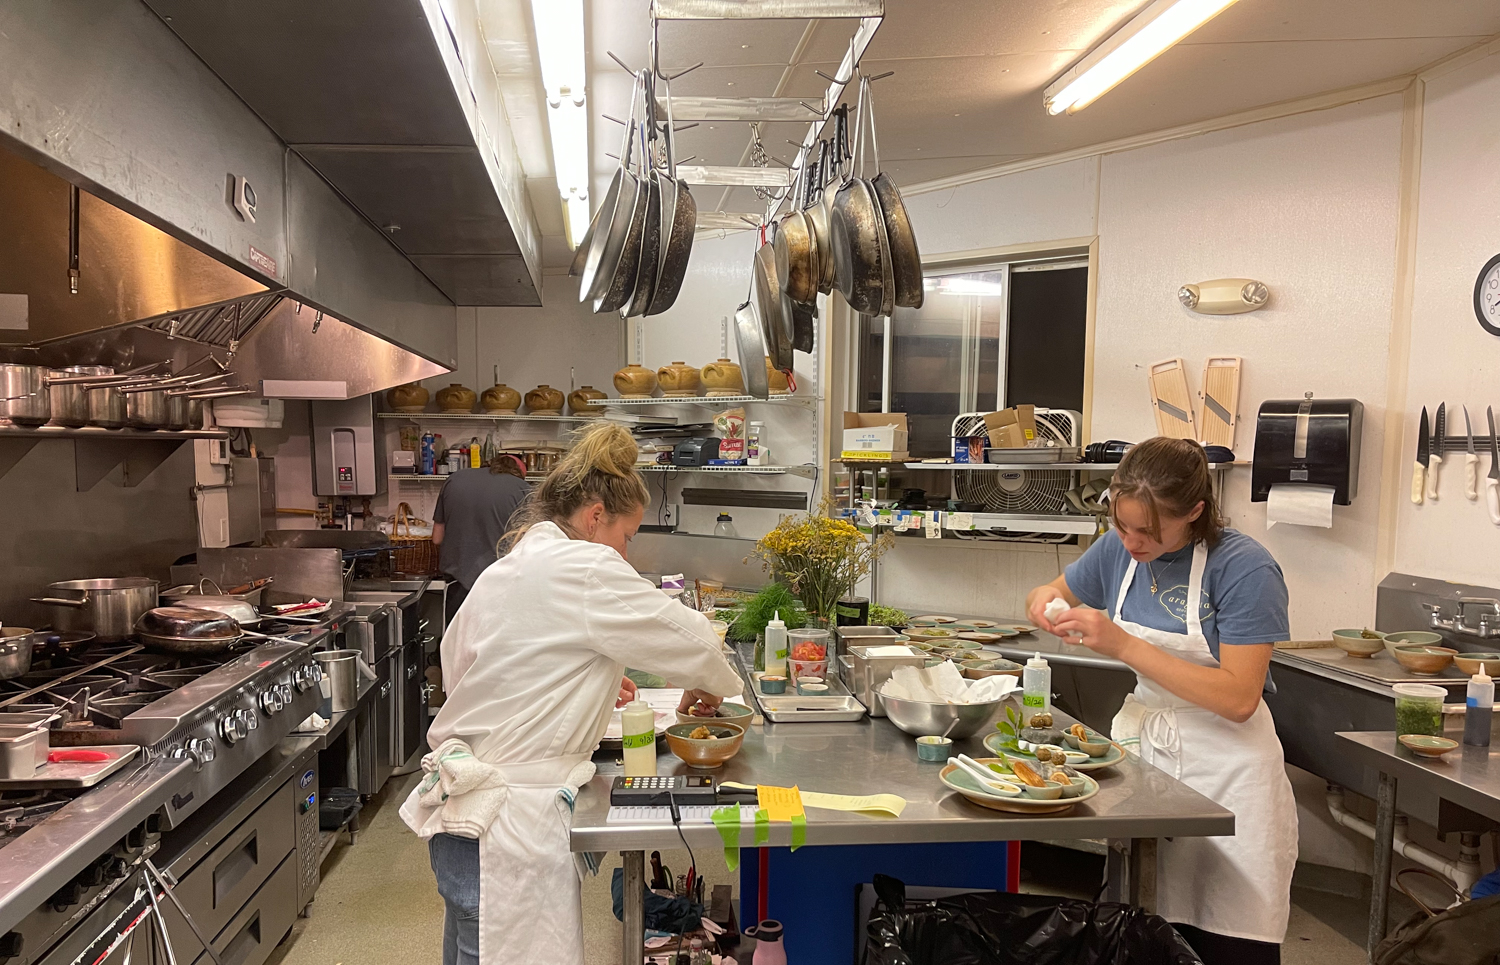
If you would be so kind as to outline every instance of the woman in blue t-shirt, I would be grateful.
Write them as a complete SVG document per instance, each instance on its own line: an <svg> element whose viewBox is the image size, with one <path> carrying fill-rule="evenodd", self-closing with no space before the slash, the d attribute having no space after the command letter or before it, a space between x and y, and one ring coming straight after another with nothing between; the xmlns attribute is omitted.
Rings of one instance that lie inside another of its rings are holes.
<svg viewBox="0 0 1500 965"><path fill-rule="evenodd" d="M1236 834L1231 837L1183 837L1159 845L1158 912L1179 927L1208 965L1278 963L1290 909L1289 887L1297 852L1297 814L1280 743L1261 693L1272 686L1267 672L1274 642L1288 638L1287 594L1280 567L1260 543L1223 525L1202 447L1191 441L1156 437L1131 448L1115 472L1110 489L1113 527L1055 580L1031 591L1027 602L1030 618L1045 630L1128 664L1139 683L1113 722L1112 737L1129 745L1138 738L1140 756L1236 814ZM1064 600L1068 609L1048 619L1048 604Z"/></svg>

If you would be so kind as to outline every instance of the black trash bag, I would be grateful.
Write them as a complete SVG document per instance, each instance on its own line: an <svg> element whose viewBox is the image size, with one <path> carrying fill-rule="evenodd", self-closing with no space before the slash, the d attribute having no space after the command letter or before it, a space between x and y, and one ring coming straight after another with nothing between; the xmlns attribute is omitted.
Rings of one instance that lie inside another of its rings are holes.
<svg viewBox="0 0 1500 965"><path fill-rule="evenodd" d="M1165 919L1124 904L1091 902L1040 895L997 893L970 894L930 901L906 901L903 882L878 874L873 881L880 903L869 921L863 965L1203 965L1197 955Z"/></svg>
<svg viewBox="0 0 1500 965"><path fill-rule="evenodd" d="M700 930L705 912L702 905L684 898L666 898L644 888L644 926L649 930L678 934ZM615 868L612 873L611 890L614 916L623 923L623 869Z"/></svg>

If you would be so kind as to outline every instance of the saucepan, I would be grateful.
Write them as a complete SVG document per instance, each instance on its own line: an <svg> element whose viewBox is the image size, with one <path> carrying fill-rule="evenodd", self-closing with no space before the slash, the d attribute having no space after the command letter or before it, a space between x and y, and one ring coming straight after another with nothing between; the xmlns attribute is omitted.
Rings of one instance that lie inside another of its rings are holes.
<svg viewBox="0 0 1500 965"><path fill-rule="evenodd" d="M129 577L124 578L66 581L48 585L49 597L31 599L53 608L52 625L58 631L82 631L95 633L101 643L118 642L129 637L138 618L145 612L156 606L158 601L158 582L148 578Z"/></svg>

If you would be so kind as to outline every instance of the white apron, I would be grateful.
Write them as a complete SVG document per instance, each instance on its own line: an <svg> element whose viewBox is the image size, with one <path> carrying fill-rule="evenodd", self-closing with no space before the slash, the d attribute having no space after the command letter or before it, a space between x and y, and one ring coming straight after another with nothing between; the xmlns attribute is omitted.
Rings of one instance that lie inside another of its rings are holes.
<svg viewBox="0 0 1500 965"><path fill-rule="evenodd" d="M1138 683L1112 724L1112 737L1121 743L1138 738L1142 758L1235 814L1235 834L1231 837L1184 837L1159 841L1157 913L1169 921L1191 925L1219 935L1275 943L1284 941L1290 909L1290 885L1298 847L1296 807L1270 711L1262 700L1250 720L1238 724L1176 696L1138 674ZM1132 559L1119 590L1114 620L1123 630L1178 658L1197 665L1218 667L1200 624L1202 581L1208 553L1203 543L1194 547L1186 606L1187 634L1165 632L1123 620L1120 616L1138 564Z"/></svg>

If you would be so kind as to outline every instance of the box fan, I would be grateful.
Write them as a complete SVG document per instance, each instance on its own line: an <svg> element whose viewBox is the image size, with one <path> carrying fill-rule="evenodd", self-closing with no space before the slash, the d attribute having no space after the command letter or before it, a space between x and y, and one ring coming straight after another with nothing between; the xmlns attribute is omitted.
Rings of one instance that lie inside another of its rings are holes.
<svg viewBox="0 0 1500 965"><path fill-rule="evenodd" d="M1070 513L1065 494L1079 485L1079 473L1075 470L1040 468L1033 469L999 470L960 470L954 472L954 497L962 502L984 507L981 512L999 514L1061 515ZM1037 408L1035 414L1038 437L1052 440L1062 446L1077 447L1081 445L1081 413L1073 410ZM1068 534L989 531L968 537L992 540L1057 543L1072 539ZM986 435L984 413L964 413L954 418L951 435L956 438Z"/></svg>

